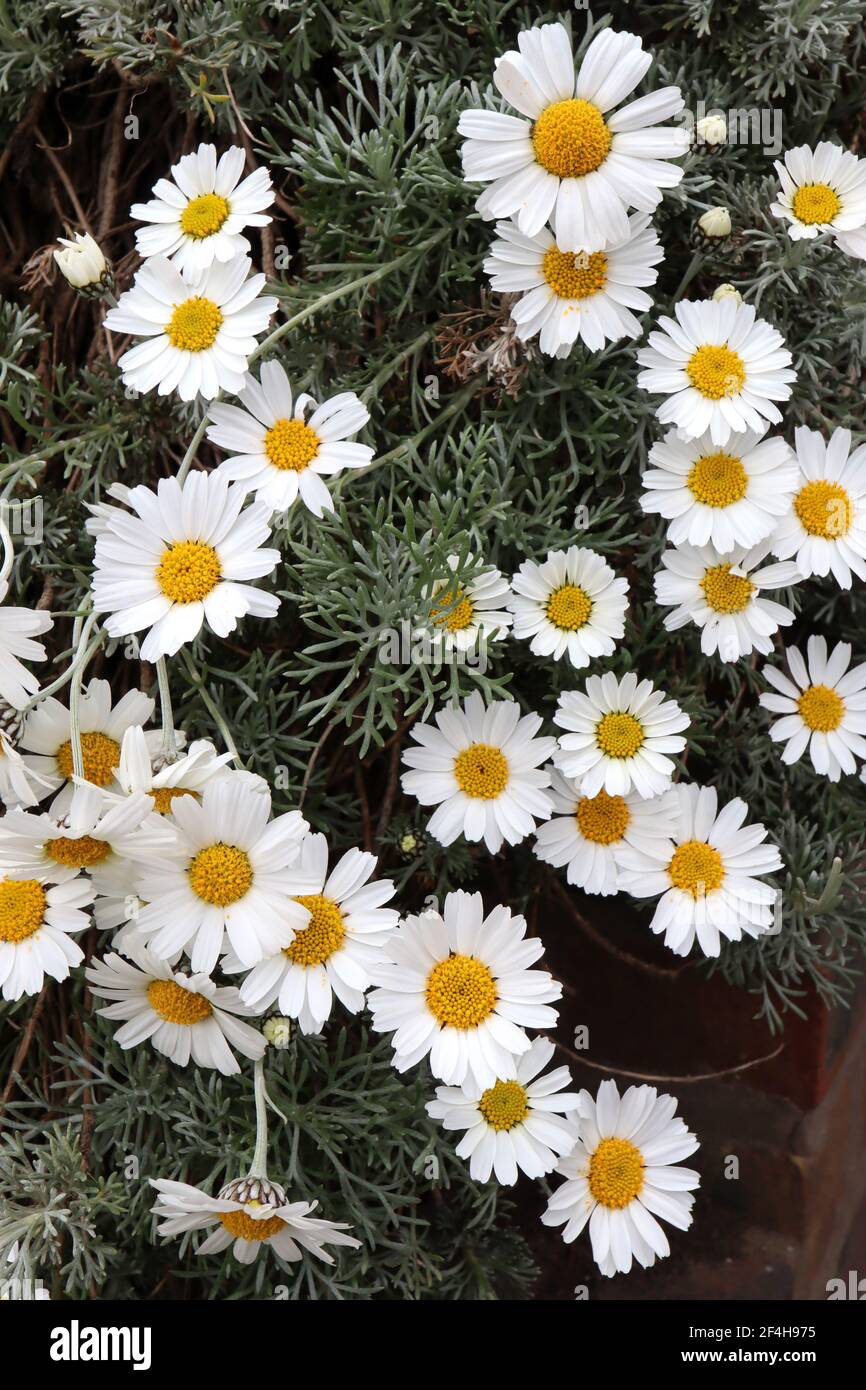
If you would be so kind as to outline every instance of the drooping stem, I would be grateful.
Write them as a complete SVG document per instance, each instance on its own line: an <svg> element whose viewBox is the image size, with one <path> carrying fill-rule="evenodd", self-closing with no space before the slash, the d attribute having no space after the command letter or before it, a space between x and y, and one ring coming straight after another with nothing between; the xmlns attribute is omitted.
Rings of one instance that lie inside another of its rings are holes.
<svg viewBox="0 0 866 1390"><path fill-rule="evenodd" d="M160 701L162 728L162 749L165 759L170 762L174 761L177 755L177 747L170 689L166 660L164 656L158 659L156 664Z"/></svg>
<svg viewBox="0 0 866 1390"><path fill-rule="evenodd" d="M263 1059L257 1059L254 1065L254 1089L256 1120L256 1143L252 1162L248 1176L267 1179L267 1148L268 1142L267 1097L265 1084Z"/></svg>
<svg viewBox="0 0 866 1390"><path fill-rule="evenodd" d="M208 422L208 417L206 413L195 432L185 453L178 471L177 480L182 485L186 478L196 454L199 445L204 435Z"/></svg>
<svg viewBox="0 0 866 1390"><path fill-rule="evenodd" d="M77 655L63 673L47 686L41 688L19 711L23 715L46 698L55 694L62 689L73 677L79 667L83 668L87 666L103 641L104 634L100 628L83 654Z"/></svg>
<svg viewBox="0 0 866 1390"><path fill-rule="evenodd" d="M209 692L205 687L203 679L187 649L182 647L181 655L188 673L204 704L219 729L227 749L238 764L243 768L243 762L239 754L231 733L223 716Z"/></svg>
<svg viewBox="0 0 866 1390"><path fill-rule="evenodd" d="M76 655L73 662L69 704L70 720L70 736L73 773L76 778L84 779L84 766L79 713L83 671L85 663L83 658L88 646L91 631L97 620L97 614L91 613L83 620L79 617L76 621L73 636L76 646Z"/></svg>

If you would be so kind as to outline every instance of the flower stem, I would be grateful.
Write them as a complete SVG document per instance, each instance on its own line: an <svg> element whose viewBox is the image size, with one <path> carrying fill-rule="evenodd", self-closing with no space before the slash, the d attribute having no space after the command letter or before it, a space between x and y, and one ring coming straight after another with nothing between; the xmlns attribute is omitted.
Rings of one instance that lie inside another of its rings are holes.
<svg viewBox="0 0 866 1390"><path fill-rule="evenodd" d="M181 651L181 656L190 677L208 711L219 729L227 749L238 764L243 768L244 765L227 724L223 716L209 692L206 688L202 677L188 651L184 647Z"/></svg>
<svg viewBox="0 0 866 1390"><path fill-rule="evenodd" d="M97 620L97 614L91 613L82 621L82 617L76 620L73 636L76 646L76 655L73 663L69 705L70 719L70 736L72 756L73 773L76 778L84 779L84 770L79 711L83 671L85 663L84 657L92 629Z"/></svg>
<svg viewBox="0 0 866 1390"><path fill-rule="evenodd" d="M177 476L178 482L182 485L186 479L200 443L204 435L208 422L208 417L206 413L194 434L183 457Z"/></svg>
<svg viewBox="0 0 866 1390"><path fill-rule="evenodd" d="M256 1120L256 1143L252 1162L248 1176L267 1179L267 1153L268 1137L267 1104L263 1059L257 1059L254 1065L254 1089Z"/></svg>
<svg viewBox="0 0 866 1390"><path fill-rule="evenodd" d="M170 689L166 660L164 656L158 659L156 665L159 689L162 726L162 748L163 754L167 761L172 762L177 758L177 747Z"/></svg>

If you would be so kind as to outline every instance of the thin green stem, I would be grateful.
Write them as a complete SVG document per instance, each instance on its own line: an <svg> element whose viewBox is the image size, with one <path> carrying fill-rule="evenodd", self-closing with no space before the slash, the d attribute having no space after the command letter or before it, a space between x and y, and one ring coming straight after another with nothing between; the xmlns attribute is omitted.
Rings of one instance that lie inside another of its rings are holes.
<svg viewBox="0 0 866 1390"><path fill-rule="evenodd" d="M172 762L177 758L177 747L170 689L166 660L164 656L158 659L156 664L160 701L162 728L162 748L163 754L167 761Z"/></svg>
<svg viewBox="0 0 866 1390"><path fill-rule="evenodd" d="M190 654L186 648L182 648L180 654L192 682L218 728L221 734L226 747L236 762L243 768L243 763L225 719L205 686L203 679Z"/></svg>
<svg viewBox="0 0 866 1390"><path fill-rule="evenodd" d="M196 430L185 453L178 471L177 480L182 485L186 478L208 424L208 417L206 413Z"/></svg>
<svg viewBox="0 0 866 1390"><path fill-rule="evenodd" d="M373 470L396 461L411 451L440 429L443 424L460 412L482 385L482 378L479 376L452 398L448 405L427 425L415 434L388 452L376 458L363 470L351 470L356 477L366 476ZM351 475L344 473L337 479L333 491L338 495L342 482Z"/></svg>
<svg viewBox="0 0 866 1390"><path fill-rule="evenodd" d="M74 777L84 779L84 768L79 711L84 663L84 657L92 629L97 620L97 614L91 613L83 620L77 618L73 635L76 642L76 656L74 661L69 703L70 721L70 736Z"/></svg>
<svg viewBox="0 0 866 1390"><path fill-rule="evenodd" d="M78 663L82 668L86 667L102 643L105 633L100 629L96 634L87 648L80 657L76 656L65 671L50 684L42 688L21 708L20 713L24 714L48 697L54 695L64 687L74 676Z"/></svg>
<svg viewBox="0 0 866 1390"><path fill-rule="evenodd" d="M264 1074L264 1061L260 1058L254 1063L254 1090L256 1121L256 1143L252 1162L248 1176L267 1179L267 1152L268 1140L267 1097Z"/></svg>

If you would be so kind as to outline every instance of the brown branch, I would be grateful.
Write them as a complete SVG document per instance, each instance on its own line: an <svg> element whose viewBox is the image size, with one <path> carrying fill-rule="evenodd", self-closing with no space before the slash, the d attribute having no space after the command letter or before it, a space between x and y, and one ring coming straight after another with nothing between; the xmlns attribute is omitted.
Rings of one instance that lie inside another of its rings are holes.
<svg viewBox="0 0 866 1390"><path fill-rule="evenodd" d="M92 234L92 228L80 202L74 187L68 175L53 150L48 144L38 125L35 128L35 134L38 146L43 150L62 183L78 219L85 231Z"/></svg>
<svg viewBox="0 0 866 1390"><path fill-rule="evenodd" d="M781 1053L784 1043L780 1043L774 1051L762 1056L731 1067L712 1072L698 1074L678 1075L649 1074L626 1069L616 1064L595 1062L573 1050L555 1039L549 1039L562 1052L578 1064L624 1077L645 1082L661 1082L667 1084L689 1084L719 1079L749 1070L775 1058Z"/></svg>
<svg viewBox="0 0 866 1390"><path fill-rule="evenodd" d="M568 909L575 922L583 933L622 964L664 980L673 980L692 966L688 960L681 965L673 968L659 966L644 960L616 946L601 932L579 913L569 894L554 875L550 875L550 882L559 898Z"/></svg>
<svg viewBox="0 0 866 1390"><path fill-rule="evenodd" d="M20 1075L22 1067L31 1046L36 1026L45 1005L49 990L49 986L45 984L37 997L14 1054L8 1078L0 1100L0 1113L1 1115L14 1089L16 1081L16 1075Z"/></svg>

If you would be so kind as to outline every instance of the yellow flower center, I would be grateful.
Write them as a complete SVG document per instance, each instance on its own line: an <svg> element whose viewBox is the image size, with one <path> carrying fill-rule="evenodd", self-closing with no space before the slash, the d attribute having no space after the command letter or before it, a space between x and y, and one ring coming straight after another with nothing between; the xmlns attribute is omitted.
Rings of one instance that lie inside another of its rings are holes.
<svg viewBox="0 0 866 1390"><path fill-rule="evenodd" d="M499 1081L484 1091L478 1103L478 1107L487 1124L496 1131L508 1131L522 1122L530 1111L527 1095L523 1086L515 1080Z"/></svg>
<svg viewBox="0 0 866 1390"><path fill-rule="evenodd" d="M165 815L171 811L173 800L184 795L192 795L198 802L199 798L197 793L188 788L182 786L151 788L149 794L153 799L155 812Z"/></svg>
<svg viewBox="0 0 866 1390"><path fill-rule="evenodd" d="M174 311L165 331L172 345L180 351L197 352L212 348L223 321L223 315L218 305L209 299L198 296L193 296L174 307Z"/></svg>
<svg viewBox="0 0 866 1390"><path fill-rule="evenodd" d="M807 483L797 494L794 500L794 510L807 534L827 539L834 539L846 534L850 528L853 517L852 503L847 490L841 485L823 480L814 480Z"/></svg>
<svg viewBox="0 0 866 1390"><path fill-rule="evenodd" d="M18 943L33 935L43 925L47 901L44 889L36 880L3 880L0 884L0 943Z"/></svg>
<svg viewBox="0 0 866 1390"><path fill-rule="evenodd" d="M597 745L606 756L613 758L632 758L642 746L645 737L643 727L636 717L626 712L611 712L604 715L595 728Z"/></svg>
<svg viewBox="0 0 866 1390"><path fill-rule="evenodd" d="M542 264L542 272L548 284L556 296L563 299L582 299L590 297L600 291L605 286L608 264L607 257L602 251L589 254L578 252L562 252L554 244L545 254Z"/></svg>
<svg viewBox="0 0 866 1390"><path fill-rule="evenodd" d="M252 885L253 873L247 853L237 847L220 842L201 850L193 859L188 870L189 882L193 892L203 901L216 906L225 907L233 904L244 897Z"/></svg>
<svg viewBox="0 0 866 1390"><path fill-rule="evenodd" d="M265 434L265 451L272 465L280 470L300 472L305 470L316 457L320 449L321 441L317 433L302 420L281 418Z"/></svg>
<svg viewBox="0 0 866 1390"><path fill-rule="evenodd" d="M191 1026L210 1016L212 1012L212 1007L209 1001L201 995L184 988L173 980L153 979L147 987L147 998L153 1010L168 1022L179 1025Z"/></svg>
<svg viewBox="0 0 866 1390"><path fill-rule="evenodd" d="M581 833L585 839L597 844L608 845L621 841L630 821L629 809L623 797L619 795L609 795L603 790L592 798L584 797L577 803L576 820Z"/></svg>
<svg viewBox="0 0 866 1390"><path fill-rule="evenodd" d="M743 611L750 602L755 586L748 578L732 573L732 567L729 563L707 568L700 584L708 606L718 613L729 614Z"/></svg>
<svg viewBox="0 0 866 1390"><path fill-rule="evenodd" d="M589 619L592 612L593 604L591 599L579 585L565 584L551 594L546 605L546 616L553 626L562 631L575 631L584 626Z"/></svg>
<svg viewBox="0 0 866 1390"><path fill-rule="evenodd" d="M263 1241L279 1233L286 1224L282 1218L275 1216L256 1220L245 1211L220 1212L220 1221L233 1237L251 1241Z"/></svg>
<svg viewBox="0 0 866 1390"><path fill-rule="evenodd" d="M705 398L716 401L737 395L743 388L746 377L745 366L739 354L725 346L703 345L694 352L686 365L686 372L693 387Z"/></svg>
<svg viewBox="0 0 866 1390"><path fill-rule="evenodd" d="M630 1141L619 1138L603 1138L591 1157L588 1178L590 1193L598 1203L610 1209L621 1209L627 1206L639 1195L644 1183L644 1163L640 1150Z"/></svg>
<svg viewBox="0 0 866 1390"><path fill-rule="evenodd" d="M82 758L85 780L101 787L107 786L111 782L114 769L120 764L120 746L116 741L99 732L86 732L81 735ZM56 756L59 771L64 778L70 778L73 774L73 761L71 741L67 741L58 748Z"/></svg>
<svg viewBox="0 0 866 1390"><path fill-rule="evenodd" d="M810 687L798 698L798 710L805 724L812 730L824 732L833 731L838 728L845 714L845 702L833 688L818 684Z"/></svg>
<svg viewBox="0 0 866 1390"><path fill-rule="evenodd" d="M214 547L200 541L186 540L175 543L166 549L157 567L156 578L163 593L174 602L183 604L200 601L212 592L221 579L221 565Z"/></svg>
<svg viewBox="0 0 866 1390"><path fill-rule="evenodd" d="M226 199L215 193L207 193L192 199L181 214L180 225L183 232L194 239L203 239L212 235L220 229L229 216L230 209Z"/></svg>
<svg viewBox="0 0 866 1390"><path fill-rule="evenodd" d="M719 888L725 878L725 870L720 853L705 841L691 840L678 845L668 867L668 874L674 886L690 894L696 900Z"/></svg>
<svg viewBox="0 0 866 1390"><path fill-rule="evenodd" d="M453 632L464 630L471 625L474 615L474 603L461 589L447 591L438 595L436 603L431 607L430 616L435 626L444 627L446 631Z"/></svg>
<svg viewBox="0 0 866 1390"><path fill-rule="evenodd" d="M307 967L323 964L336 951L342 946L346 933L343 917L338 904L321 894L296 896L295 900L310 911L311 917L307 926L298 932L289 946L284 949L284 955L293 963Z"/></svg>
<svg viewBox="0 0 866 1390"><path fill-rule="evenodd" d="M748 475L739 457L722 452L699 457L692 466L687 479L687 485L697 501L713 508L725 508L740 500L747 493Z"/></svg>
<svg viewBox="0 0 866 1390"><path fill-rule="evenodd" d="M104 861L111 852L111 848L108 842L85 835L75 838L60 837L46 841L45 848L48 855L58 864L80 868L88 868Z"/></svg>
<svg viewBox="0 0 866 1390"><path fill-rule="evenodd" d="M498 797L507 786L509 773L507 760L498 747L477 743L458 753L454 761L454 771L457 782L467 796L486 800Z"/></svg>
<svg viewBox="0 0 866 1390"><path fill-rule="evenodd" d="M792 200L792 210L795 216L801 223L809 225L830 223L841 209L841 201L835 191L827 185L822 183L805 184L796 191Z"/></svg>
<svg viewBox="0 0 866 1390"><path fill-rule="evenodd" d="M562 178L580 177L597 169L608 155L613 140L601 112L593 103L578 98L570 98L550 105L539 116L532 129L532 141L537 162L549 172Z"/></svg>
<svg viewBox="0 0 866 1390"><path fill-rule="evenodd" d="M465 1030L477 1028L493 1011L497 998L496 987L489 968L474 957L458 954L453 954L435 965L427 977L425 996L427 1007L441 1026Z"/></svg>

